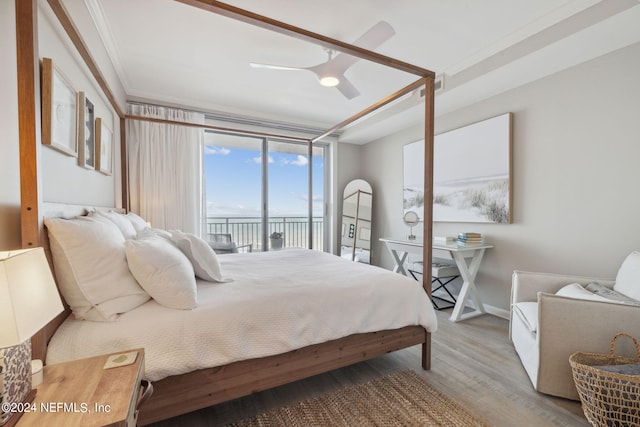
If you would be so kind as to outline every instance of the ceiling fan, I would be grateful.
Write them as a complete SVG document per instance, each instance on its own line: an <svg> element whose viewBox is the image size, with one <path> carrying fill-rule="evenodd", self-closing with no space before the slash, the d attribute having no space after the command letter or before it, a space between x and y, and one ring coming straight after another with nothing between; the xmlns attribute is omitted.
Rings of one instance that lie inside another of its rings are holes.
<svg viewBox="0 0 640 427"><path fill-rule="evenodd" d="M250 67L290 71L310 71L316 74L321 85L331 87L335 87L348 99L352 99L360 94L353 84L346 78L344 74L347 70L351 66L361 58L342 53L336 53L332 50L327 49L328 61L309 67L296 67L255 63L250 63ZM356 46L373 51L396 33L389 23L384 21L380 21L366 32L352 44Z"/></svg>

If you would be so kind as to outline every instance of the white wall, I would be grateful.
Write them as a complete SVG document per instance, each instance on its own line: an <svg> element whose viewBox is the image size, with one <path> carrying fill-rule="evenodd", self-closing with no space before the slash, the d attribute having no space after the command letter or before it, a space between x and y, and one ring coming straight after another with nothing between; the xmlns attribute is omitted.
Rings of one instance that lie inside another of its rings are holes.
<svg viewBox="0 0 640 427"><path fill-rule="evenodd" d="M640 86L637 79L640 74L640 43L460 110L435 119L437 134L510 111L514 113L513 131L513 224L434 223L434 234L441 235L473 230L483 232L496 247L487 252L478 279L483 302L504 311L508 310L512 270L517 269L613 277L627 253L640 247L640 190ZM402 145L422 138L422 127L414 127L399 134L362 146L363 178L368 179L377 190L374 205L375 212L374 239L384 236L404 236L408 231L402 222ZM392 258L378 241L373 262L386 268L392 268Z"/></svg>
<svg viewBox="0 0 640 427"><path fill-rule="evenodd" d="M42 149L41 163L42 181L42 201L49 202L87 204L99 206L113 206L116 199L116 179L119 175L120 162L119 147L119 119L81 59L46 2L39 5L38 28L40 58L47 57L51 58L64 75L72 82L76 90L85 92L86 96L94 105L95 117L102 117L114 133L114 147L116 151L114 166L115 176L109 176L79 166L77 158L68 156L47 147Z"/></svg>
<svg viewBox="0 0 640 427"><path fill-rule="evenodd" d="M16 51L15 1L0 1L0 65L0 116L0 250L21 248L20 215L20 184L18 130L17 90Z"/></svg>

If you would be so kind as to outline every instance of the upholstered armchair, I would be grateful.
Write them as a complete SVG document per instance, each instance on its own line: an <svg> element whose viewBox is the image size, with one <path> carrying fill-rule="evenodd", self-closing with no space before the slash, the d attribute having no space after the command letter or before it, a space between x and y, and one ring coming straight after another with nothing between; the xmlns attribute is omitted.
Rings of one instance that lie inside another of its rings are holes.
<svg viewBox="0 0 640 427"><path fill-rule="evenodd" d="M595 281L611 290L615 284L614 280L564 275L515 271L512 280L512 288L509 335L535 390L547 394L575 400L579 399L573 380L568 357L576 351L608 354L612 337L619 332L626 332L636 337L640 337L640 307L631 305L575 298L555 294L569 284L576 283L585 286ZM635 351L631 343L620 343L616 347L616 353L636 357ZM637 282L637 289L640 289L640 275ZM616 280L620 278L620 271Z"/></svg>

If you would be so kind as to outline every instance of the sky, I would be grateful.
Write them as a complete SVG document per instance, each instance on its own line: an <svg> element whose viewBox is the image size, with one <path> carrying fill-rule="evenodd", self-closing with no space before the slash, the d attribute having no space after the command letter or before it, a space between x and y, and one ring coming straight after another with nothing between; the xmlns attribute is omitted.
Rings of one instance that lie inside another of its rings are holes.
<svg viewBox="0 0 640 427"><path fill-rule="evenodd" d="M205 149L205 180L208 216L239 216L259 217L261 213L261 166L262 160L260 151L242 148L227 148L207 145ZM268 157L269 207L269 216L306 216L308 211L308 156L281 152L270 152ZM323 159L319 156L313 156L313 180L314 216L322 214L323 176L324 172Z"/></svg>

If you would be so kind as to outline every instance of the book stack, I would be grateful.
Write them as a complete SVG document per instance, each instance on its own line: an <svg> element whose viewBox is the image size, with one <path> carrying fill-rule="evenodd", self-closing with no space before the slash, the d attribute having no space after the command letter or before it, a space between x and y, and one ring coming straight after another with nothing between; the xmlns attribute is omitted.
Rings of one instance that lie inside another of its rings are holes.
<svg viewBox="0 0 640 427"><path fill-rule="evenodd" d="M458 246L466 247L483 245L484 239L481 233L471 232L465 232L459 234L456 242Z"/></svg>
<svg viewBox="0 0 640 427"><path fill-rule="evenodd" d="M438 244L454 244L456 241L456 237L454 236L433 236L433 243Z"/></svg>

